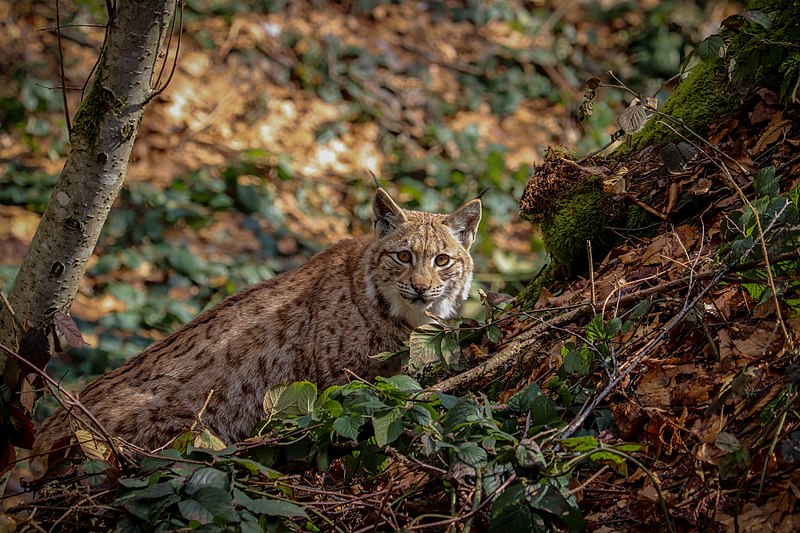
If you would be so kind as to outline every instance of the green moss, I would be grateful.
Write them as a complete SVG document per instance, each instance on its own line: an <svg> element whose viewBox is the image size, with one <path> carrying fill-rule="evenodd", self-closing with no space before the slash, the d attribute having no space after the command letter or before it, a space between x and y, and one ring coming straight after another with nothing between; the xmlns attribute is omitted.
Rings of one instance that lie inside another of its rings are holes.
<svg viewBox="0 0 800 533"><path fill-rule="evenodd" d="M583 271L587 268L588 257L586 247L586 240L591 241L594 259L602 258L619 239L618 235L612 228L624 225L627 212L626 205L613 199L598 189L594 189L571 195L559 201L555 212L544 220L541 226L545 246L557 267L569 272Z"/></svg>
<svg viewBox="0 0 800 533"><path fill-rule="evenodd" d="M101 51L101 56L90 90L81 103L76 113L72 129L72 133L93 145L97 141L101 121L109 112L118 117L121 116L127 104L126 95L116 100L111 92L102 86L104 63L104 57ZM136 131L136 124L128 124L124 125L122 133L125 140Z"/></svg>
<svg viewBox="0 0 800 533"><path fill-rule="evenodd" d="M685 80L678 85L673 93L666 101L660 111L682 121L692 130L701 135L707 131L709 125L718 121L722 117L736 109L740 102L740 96L729 87L726 62L722 59L700 62L691 72ZM652 144L659 146L678 139L674 133L662 123L660 118L656 116L648 122L644 129L633 137L631 147L637 149ZM670 124L676 129L681 130L674 124Z"/></svg>
<svg viewBox="0 0 800 533"><path fill-rule="evenodd" d="M113 94L102 86L102 80L104 61L101 56L90 90L82 101L76 113L72 129L72 133L77 137L81 137L90 143L95 144L99 132L99 126L103 116L111 110L114 101Z"/></svg>

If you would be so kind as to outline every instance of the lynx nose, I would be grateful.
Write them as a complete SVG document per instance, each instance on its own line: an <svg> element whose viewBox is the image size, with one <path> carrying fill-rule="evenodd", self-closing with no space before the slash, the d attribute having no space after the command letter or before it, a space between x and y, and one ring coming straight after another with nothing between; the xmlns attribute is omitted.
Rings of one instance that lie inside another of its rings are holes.
<svg viewBox="0 0 800 533"><path fill-rule="evenodd" d="M418 295L421 295L428 291L430 287L430 283L426 281L417 279L411 279L411 285L412 287Z"/></svg>

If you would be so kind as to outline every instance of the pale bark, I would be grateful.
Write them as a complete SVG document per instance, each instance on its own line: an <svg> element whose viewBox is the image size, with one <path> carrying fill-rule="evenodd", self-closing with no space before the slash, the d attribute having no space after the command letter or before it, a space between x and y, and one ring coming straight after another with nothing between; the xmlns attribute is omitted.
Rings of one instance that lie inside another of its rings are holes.
<svg viewBox="0 0 800 533"><path fill-rule="evenodd" d="M36 327L46 325L56 311L67 311L73 300L108 213L124 181L132 148L146 101L151 94L154 70L175 6L175 0L143 0L118 2L92 84L75 116L71 138L72 148L8 298L17 315ZM7 310L0 311L0 342L13 348L17 343L17 333ZM0 370L7 382L16 380L15 364L9 364L5 355L0 351Z"/></svg>

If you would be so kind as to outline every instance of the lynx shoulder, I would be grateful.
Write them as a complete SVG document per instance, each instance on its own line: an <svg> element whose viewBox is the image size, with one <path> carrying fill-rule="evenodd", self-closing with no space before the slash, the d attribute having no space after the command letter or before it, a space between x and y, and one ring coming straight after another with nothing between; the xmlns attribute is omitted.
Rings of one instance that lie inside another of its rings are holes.
<svg viewBox="0 0 800 533"><path fill-rule="evenodd" d="M320 388L343 382L345 368L366 379L398 372L399 362L381 363L369 357L378 352L399 350L414 328L430 321L428 314L452 318L467 297L473 274L473 263L469 253L481 216L480 200L474 199L450 214L427 213L401 209L382 188L377 190L373 204L373 234L359 238L343 241L311 258L305 265L233 295L121 366L99 377L80 393L79 398L110 434L145 449L159 448L193 424L213 389L202 416L203 425L228 444L246 438L262 414L262 397L272 385L306 379L317 383ZM34 448L34 470L40 475L46 468L46 454L69 433L73 421L62 409L42 424Z"/></svg>

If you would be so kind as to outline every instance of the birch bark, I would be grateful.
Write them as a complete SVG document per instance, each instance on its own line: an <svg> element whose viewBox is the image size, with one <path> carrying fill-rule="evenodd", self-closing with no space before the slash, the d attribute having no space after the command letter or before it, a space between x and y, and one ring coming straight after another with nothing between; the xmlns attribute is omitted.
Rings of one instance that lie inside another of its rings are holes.
<svg viewBox="0 0 800 533"><path fill-rule="evenodd" d="M176 0L114 1L115 11L111 14L108 33L91 86L75 115L70 139L71 149L23 263L7 297L17 316L37 328L48 326L56 310L66 312L70 307L110 209L126 177L130 155L146 103L153 92L154 74L176 4ZM16 348L20 335L7 308L0 305L0 341L7 347ZM17 362L0 351L0 371L9 390L15 391L19 373ZM0 476L0 495L4 489L6 476Z"/></svg>

